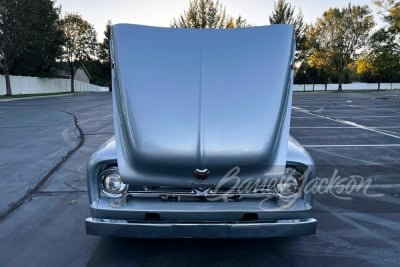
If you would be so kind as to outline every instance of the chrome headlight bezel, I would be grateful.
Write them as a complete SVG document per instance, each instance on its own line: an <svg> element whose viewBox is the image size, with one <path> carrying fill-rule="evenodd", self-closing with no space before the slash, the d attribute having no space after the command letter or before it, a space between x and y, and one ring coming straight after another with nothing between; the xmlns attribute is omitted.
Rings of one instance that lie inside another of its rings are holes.
<svg viewBox="0 0 400 267"><path fill-rule="evenodd" d="M118 167L116 166L112 166L102 170L99 176L99 186L102 192L103 193L107 196L111 198L120 198L125 196L128 191L129 187L129 185L124 183L121 178L119 174Z"/></svg>
<svg viewBox="0 0 400 267"><path fill-rule="evenodd" d="M301 195L301 186L303 175L300 171L293 167L289 166L285 168L285 172L283 176L279 179L275 185L275 192L280 199L292 199Z"/></svg>

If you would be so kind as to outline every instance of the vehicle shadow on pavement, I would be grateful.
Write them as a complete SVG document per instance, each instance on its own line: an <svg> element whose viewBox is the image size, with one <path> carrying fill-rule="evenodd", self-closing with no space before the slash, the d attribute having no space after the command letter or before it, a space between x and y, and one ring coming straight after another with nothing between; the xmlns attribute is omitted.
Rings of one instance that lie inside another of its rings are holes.
<svg viewBox="0 0 400 267"><path fill-rule="evenodd" d="M171 240L143 239L111 238L106 237L101 239L90 260L87 266L186 266L190 265L194 266L203 265L212 266L261 266L270 265L274 266L287 265L294 259L286 252L291 251L307 237L291 238L249 239L242 240L238 239L233 240L227 239L169 239Z"/></svg>

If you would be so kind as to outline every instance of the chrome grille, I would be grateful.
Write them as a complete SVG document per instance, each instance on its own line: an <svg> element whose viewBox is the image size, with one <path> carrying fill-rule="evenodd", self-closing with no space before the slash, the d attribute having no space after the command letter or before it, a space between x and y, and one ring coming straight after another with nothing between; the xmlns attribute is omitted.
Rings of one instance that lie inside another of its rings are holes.
<svg viewBox="0 0 400 267"><path fill-rule="evenodd" d="M144 187L143 190L130 190L126 195L131 198L135 198L139 197L142 198L146 197L151 198L160 198L165 201L184 201L191 202L195 201L199 202L204 201L223 201L227 202L232 201L239 201L245 198L269 198L278 197L273 187L269 186L271 187L259 189L256 191L250 191L235 189L218 189L218 190L211 188L197 189L199 188L184 188L162 187Z"/></svg>

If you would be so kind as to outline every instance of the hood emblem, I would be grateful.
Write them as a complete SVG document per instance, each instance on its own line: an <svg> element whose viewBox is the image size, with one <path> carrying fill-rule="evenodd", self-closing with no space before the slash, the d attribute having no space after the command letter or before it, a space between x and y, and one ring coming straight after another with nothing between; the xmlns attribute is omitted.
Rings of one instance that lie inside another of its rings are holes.
<svg viewBox="0 0 400 267"><path fill-rule="evenodd" d="M195 169L193 172L195 176L198 180L206 180L208 178L209 170L207 169Z"/></svg>

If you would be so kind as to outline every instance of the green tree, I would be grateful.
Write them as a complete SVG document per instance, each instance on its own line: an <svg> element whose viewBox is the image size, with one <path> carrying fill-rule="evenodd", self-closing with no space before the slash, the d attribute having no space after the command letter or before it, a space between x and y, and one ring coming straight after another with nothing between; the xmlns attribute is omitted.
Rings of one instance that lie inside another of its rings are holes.
<svg viewBox="0 0 400 267"><path fill-rule="evenodd" d="M372 15L368 6L354 6L350 4L345 8L341 9L335 8L331 8L323 14L322 18L317 19L316 25L311 26L309 31L310 53L308 59L315 66L325 66L335 71L338 76L338 91L342 91L342 85L346 68L350 63L354 61L365 46L370 32L374 24Z"/></svg>
<svg viewBox="0 0 400 267"><path fill-rule="evenodd" d="M313 91L314 89L314 85L317 84L325 84L325 90L327 89L327 85L329 77L328 73L327 73L326 69L315 66L309 64L305 61L303 61L300 66L300 67L296 69L294 80L294 83L299 84L313 84Z"/></svg>
<svg viewBox="0 0 400 267"><path fill-rule="evenodd" d="M188 11L184 11L183 15L179 16L179 18L174 18L172 24L171 22L171 27L178 28L223 28L244 27L248 26L246 21L243 17L239 16L237 18L227 15L225 7L217 1L209 0L190 0Z"/></svg>
<svg viewBox="0 0 400 267"><path fill-rule="evenodd" d="M24 2L26 1L14 0L3 1L0 2L0 68L5 76L6 88L6 95L12 95L10 76L15 60L24 49L26 43L25 32L26 24L23 18Z"/></svg>
<svg viewBox="0 0 400 267"><path fill-rule="evenodd" d="M310 71L309 73L310 66L306 63L308 62L302 62L301 64L295 71L294 83L297 84L304 84L304 91L305 89L305 84L309 84L311 82Z"/></svg>
<svg viewBox="0 0 400 267"><path fill-rule="evenodd" d="M372 68L372 60L369 53L366 53L362 55L355 61L356 67L356 74L359 75L359 78L361 82L376 82L375 78L372 73L373 72Z"/></svg>
<svg viewBox="0 0 400 267"><path fill-rule="evenodd" d="M371 51L369 57L371 61L372 70L372 74L376 79L378 83L378 91L380 88L380 82L392 82L400 78L400 55L399 51L400 46L395 40L395 36L392 31L387 30L383 28L379 30L371 36Z"/></svg>
<svg viewBox="0 0 400 267"><path fill-rule="evenodd" d="M97 35L95 30L93 26L79 15L75 13L68 13L61 21L65 36L66 41L63 47L62 60L67 63L68 69L70 73L71 81L71 92L74 92L74 80L76 71L86 63L96 56L97 46Z"/></svg>
<svg viewBox="0 0 400 267"><path fill-rule="evenodd" d="M103 84L104 86L108 86L111 92L111 61L110 50L111 24L112 26L111 21L108 21L104 33L105 38L99 47L100 51L99 52L99 58L102 64L103 75Z"/></svg>
<svg viewBox="0 0 400 267"><path fill-rule="evenodd" d="M93 83L102 86L108 86L111 92L111 69L110 46L111 21L107 21L106 29L104 32L105 37L98 47L98 58L90 60L91 61L86 62L85 66L91 75L92 76L91 83Z"/></svg>
<svg viewBox="0 0 400 267"><path fill-rule="evenodd" d="M56 59L60 57L61 53L61 48L64 41L64 34L61 28L60 21L60 8L55 8L52 0L36 0L34 1L27 1L24 5L24 10L27 12L24 17L24 21L29 21L25 26L24 30L25 34L25 39L30 41L25 43L24 50L16 57L14 66L13 74L17 75L47 77L53 77L57 75L56 67Z"/></svg>
<svg viewBox="0 0 400 267"><path fill-rule="evenodd" d="M5 75L6 85L6 95L12 95L10 79L10 74L19 75L48 76L51 71L54 67L56 59L60 54L61 49L60 46L63 40L63 33L60 29L59 16L59 9L54 7L53 1L49 0L39 0L35 1L23 0L2 0L0 3L0 70Z"/></svg>
<svg viewBox="0 0 400 267"><path fill-rule="evenodd" d="M399 1L391 0L375 0L374 2L376 6L380 9L379 13L383 16L384 20L389 24L390 28L390 30L392 30L398 34L400 33L400 3Z"/></svg>
<svg viewBox="0 0 400 267"><path fill-rule="evenodd" d="M380 88L380 82L389 82L398 81L400 78L400 47L399 43L400 27L400 2L389 0L383 0L381 1L374 1L379 8L379 12L382 16L387 25L377 31L370 37L369 50L363 57L363 58L357 61L357 71L358 73L364 81L374 82L378 82L378 91Z"/></svg>
<svg viewBox="0 0 400 267"><path fill-rule="evenodd" d="M289 24L293 26L295 33L296 44L297 48L296 55L296 60L298 61L304 58L306 48L305 43L306 45L306 32L307 28L303 21L303 15L300 9L295 15L295 8L289 3L284 0L279 0L274 3L274 9L272 13L269 17L269 24Z"/></svg>
<svg viewBox="0 0 400 267"><path fill-rule="evenodd" d="M105 38L104 38L102 43L99 46L99 59L103 62L109 64L107 65L111 65L110 50L110 45L111 29L111 25L112 25L111 21L108 21L106 25L106 30L105 28L104 34Z"/></svg>

